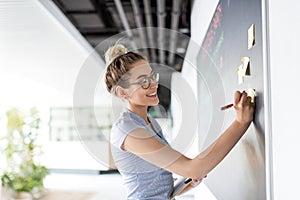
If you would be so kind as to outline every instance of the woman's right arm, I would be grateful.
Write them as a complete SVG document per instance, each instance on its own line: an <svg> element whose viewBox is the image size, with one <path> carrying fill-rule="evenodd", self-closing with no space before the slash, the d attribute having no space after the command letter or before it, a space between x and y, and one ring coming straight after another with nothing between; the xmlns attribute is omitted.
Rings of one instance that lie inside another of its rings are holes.
<svg viewBox="0 0 300 200"><path fill-rule="evenodd" d="M130 133L125 139L123 145L124 149L131 152L156 165L179 175L196 179L202 178L210 172L213 168L219 164L235 145L247 130L253 118L254 109L254 105L251 101L251 97L247 97L246 93L235 92L234 105L237 115L236 119L218 139L208 148L193 159L188 158L177 151L163 144L157 140L149 133L143 129L138 129Z"/></svg>
<svg viewBox="0 0 300 200"><path fill-rule="evenodd" d="M183 163L186 163L186 168L185 177L190 177L194 179L204 178L209 172L221 162L234 146L239 140L247 129L250 124L241 124L235 120L228 129L208 148L193 159L187 160L184 156L180 157L177 161L165 168L173 172L177 171Z"/></svg>

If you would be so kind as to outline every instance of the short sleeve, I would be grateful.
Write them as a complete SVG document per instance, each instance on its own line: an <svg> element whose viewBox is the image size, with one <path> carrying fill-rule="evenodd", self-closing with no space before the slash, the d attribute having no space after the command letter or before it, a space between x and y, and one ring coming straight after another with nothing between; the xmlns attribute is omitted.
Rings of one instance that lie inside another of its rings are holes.
<svg viewBox="0 0 300 200"><path fill-rule="evenodd" d="M124 114L113 126L111 132L111 143L117 148L121 150L122 150L121 147L124 141L128 134L137 129L141 128L145 128L144 126L139 123L129 115Z"/></svg>

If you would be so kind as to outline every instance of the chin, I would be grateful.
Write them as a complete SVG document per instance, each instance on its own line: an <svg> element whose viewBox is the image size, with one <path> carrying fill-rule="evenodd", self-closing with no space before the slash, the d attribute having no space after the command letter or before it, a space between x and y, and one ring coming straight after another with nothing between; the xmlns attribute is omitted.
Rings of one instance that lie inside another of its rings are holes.
<svg viewBox="0 0 300 200"><path fill-rule="evenodd" d="M157 99L156 101L149 104L149 106L155 106L159 104L159 100Z"/></svg>

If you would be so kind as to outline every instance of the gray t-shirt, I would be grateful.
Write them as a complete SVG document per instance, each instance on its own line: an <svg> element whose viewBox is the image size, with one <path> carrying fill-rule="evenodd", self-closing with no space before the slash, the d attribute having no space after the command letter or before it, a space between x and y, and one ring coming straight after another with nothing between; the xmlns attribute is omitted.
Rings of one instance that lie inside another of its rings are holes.
<svg viewBox="0 0 300 200"><path fill-rule="evenodd" d="M127 135L131 132L136 129L144 128L158 140L164 144L169 145L162 133L161 128L155 119L150 116L147 117L152 125L153 129L146 124L145 120L136 114L126 109L121 115L112 128L111 133L111 139L112 147L111 147L113 158L118 169L122 176L127 192L127 199L142 200L147 199L164 200L169 199L173 189L173 177L171 173L144 160L136 155L130 152L122 150L121 147Z"/></svg>

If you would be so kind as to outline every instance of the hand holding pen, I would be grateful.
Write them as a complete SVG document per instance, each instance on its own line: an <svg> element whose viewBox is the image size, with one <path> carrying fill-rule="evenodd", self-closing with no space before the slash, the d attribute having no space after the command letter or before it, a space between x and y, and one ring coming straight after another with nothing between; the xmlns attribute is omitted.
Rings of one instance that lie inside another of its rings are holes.
<svg viewBox="0 0 300 200"><path fill-rule="evenodd" d="M250 95L251 99L251 102L254 103L256 95L256 93L255 89L249 88L247 93L249 97ZM230 103L232 104L228 104L226 105L221 107L222 112L223 111L228 109L234 106L234 104Z"/></svg>
<svg viewBox="0 0 300 200"><path fill-rule="evenodd" d="M248 123L252 121L253 120L253 116L255 104L255 99L250 96L244 91L242 93L238 91L236 91L234 95L234 102L233 104L229 104L225 106L222 107L221 110L224 110L234 107L236 112L236 120L241 123Z"/></svg>

